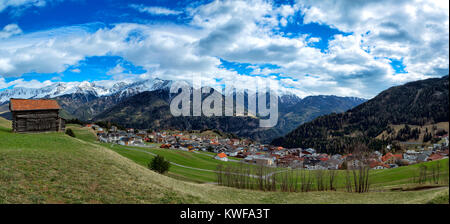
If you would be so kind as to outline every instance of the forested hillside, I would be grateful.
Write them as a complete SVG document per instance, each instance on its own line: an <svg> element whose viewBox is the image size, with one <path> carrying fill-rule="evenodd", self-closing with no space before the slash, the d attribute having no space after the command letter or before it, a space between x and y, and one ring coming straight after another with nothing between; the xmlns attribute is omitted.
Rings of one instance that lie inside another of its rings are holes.
<svg viewBox="0 0 450 224"><path fill-rule="evenodd" d="M380 134L388 129L390 125L406 124L419 126L449 121L449 78L448 75L441 78L435 78L407 83L403 85L390 88L382 92L374 98L344 113L327 115L319 117L311 122L301 125L296 129L284 137L276 139L272 143L276 145L281 145L287 147L313 147L323 152L343 152L350 149L356 144L362 143L368 146L372 149L379 149L389 143L392 139L374 139Z"/></svg>

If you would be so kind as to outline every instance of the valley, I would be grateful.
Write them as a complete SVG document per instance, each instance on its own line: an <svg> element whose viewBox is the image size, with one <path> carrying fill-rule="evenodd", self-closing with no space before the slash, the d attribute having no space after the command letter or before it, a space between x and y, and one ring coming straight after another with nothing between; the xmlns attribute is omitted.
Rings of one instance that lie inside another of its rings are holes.
<svg viewBox="0 0 450 224"><path fill-rule="evenodd" d="M66 129L73 131L75 138L59 133L21 134L11 133L11 122L7 120L9 111L8 104L1 105L0 126L0 160L6 161L0 174L0 202L5 203L312 203L448 203L448 111L442 107L448 104L448 89L448 75L440 79L425 80L394 87L366 102L360 99L329 96L313 96L302 99L284 96L280 97L280 123L275 128L264 130L258 128L258 117L174 117L169 113L170 94L164 89L144 91L121 98L118 93L106 96L78 94L55 96L64 110L59 114L82 124L67 124ZM359 167L367 167L367 176L370 180L370 188L358 194L349 189L349 174ZM157 156L163 157L172 164L166 174L157 174L148 168L150 161ZM302 124L282 138L275 139L271 144L263 144L259 140L281 135L301 121ZM244 178L247 184L245 188L233 185L230 178ZM87 117L106 127L85 123L78 117ZM252 162L271 160L273 165L263 166ZM358 157L361 149L367 150L369 157ZM258 189L259 178L267 183L263 189ZM216 156L227 153L227 160L221 161ZM125 130L117 130L114 124L121 125ZM330 177L330 186L322 182ZM363 166L358 165L360 160L367 164ZM423 100L426 104L418 103L418 99ZM229 178L225 184L222 178ZM399 111L409 111L407 115Z"/></svg>
<svg viewBox="0 0 450 224"><path fill-rule="evenodd" d="M414 191L396 191L384 190L361 194L341 192L307 192L301 193L267 192L235 189L207 184L190 183L155 173L147 169L144 161L151 158L143 155L129 154L128 158L111 149L98 144L75 138L59 133L29 134L10 134L9 123L0 117L0 132L0 157L3 167L0 171L0 202L5 203L316 203L418 203L441 202L443 196L448 202L448 187ZM408 169L406 166L404 169L380 172L378 179L383 179L384 174L392 179L404 176ZM385 186L403 186L394 182ZM78 133L89 130L80 127ZM141 165L135 161L142 160Z"/></svg>

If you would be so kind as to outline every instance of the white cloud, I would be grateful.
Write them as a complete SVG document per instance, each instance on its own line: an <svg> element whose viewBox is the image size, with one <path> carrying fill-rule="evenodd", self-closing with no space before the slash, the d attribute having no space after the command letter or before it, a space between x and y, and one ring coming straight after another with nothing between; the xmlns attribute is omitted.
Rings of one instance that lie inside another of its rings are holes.
<svg viewBox="0 0 450 224"><path fill-rule="evenodd" d="M294 9L290 6L283 5L279 7L275 8L270 2L258 0L251 1L216 1L190 10L192 17L192 25L202 27L208 34L200 39L198 42L199 53L211 55L230 61L255 64L260 63L283 63L295 60L296 54L300 48L306 45L304 37L296 38L288 38L276 35L272 32L280 25L286 24L284 20L294 13Z"/></svg>
<svg viewBox="0 0 450 224"><path fill-rule="evenodd" d="M139 11L139 12L152 14L153 15L178 15L182 13L181 11L174 10L162 7L150 7L142 5L131 4L130 7L135 9Z"/></svg>
<svg viewBox="0 0 450 224"><path fill-rule="evenodd" d="M354 36L361 36L361 48L369 51L368 56L372 58L387 58L402 59L408 73L402 74L394 74L389 72L381 74L379 78L392 83L398 83L448 74L449 40L449 24L448 1L406 1L402 0L398 1L314 1L304 0L297 3L304 16L305 24L314 22L329 25L345 32L352 32Z"/></svg>
<svg viewBox="0 0 450 224"><path fill-rule="evenodd" d="M22 33L22 31L18 25L16 24L9 24L4 27L3 30L0 30L0 39L3 39L8 38L12 36L17 35Z"/></svg>
<svg viewBox="0 0 450 224"><path fill-rule="evenodd" d="M107 72L108 75L115 75L122 74L125 70L122 66L121 64L117 64L115 67Z"/></svg>
<svg viewBox="0 0 450 224"><path fill-rule="evenodd" d="M21 35L17 37L5 39L0 42L0 74L7 76L19 76L25 73L31 72L46 73L63 72L71 65L73 65L87 56L92 55L104 54L107 50L102 50L103 45L93 46L92 42L94 37L90 37L81 27L70 27L53 30ZM88 43L91 49L83 49L83 43ZM56 33L61 34L60 36L51 36Z"/></svg>
<svg viewBox="0 0 450 224"><path fill-rule="evenodd" d="M6 83L5 79L2 77L0 77L0 89L8 88L10 85L7 84L9 83Z"/></svg>
<svg viewBox="0 0 450 224"><path fill-rule="evenodd" d="M4 0L0 1L0 12L9 7L28 6L32 6L41 7L46 5L46 1L44 0Z"/></svg>
<svg viewBox="0 0 450 224"><path fill-rule="evenodd" d="M60 76L55 76L51 78L51 81L62 81L62 77Z"/></svg>
<svg viewBox="0 0 450 224"><path fill-rule="evenodd" d="M72 69L71 72L78 73L79 73L82 71L78 68L74 68L76 69Z"/></svg>
<svg viewBox="0 0 450 224"><path fill-rule="evenodd" d="M28 72L49 73L62 72L87 57L94 56L116 55L146 70L145 74L138 75L125 73L120 63L108 73L115 80L127 80L157 77L164 79L189 80L193 76L202 76L207 85L217 85L217 79L228 80L237 80L244 86L259 79L269 80L281 90L293 92L301 96L324 94L365 97L369 98L391 85L433 76L445 75L448 70L448 5L440 6L431 2L391 1L384 3L341 1L324 3L320 1L299 1L295 6L285 5L275 6L270 2L262 0L245 1L215 1L185 10L191 19L189 25L170 25L116 24L111 28L101 28L94 32L86 26L65 27L52 30L6 37L0 44L0 73L4 76L19 76ZM306 23L322 23L350 33L349 35L336 35L328 42L329 46L324 52L312 46L321 38L305 34L291 38L275 32L292 21L292 16L299 12L304 14ZM252 76L242 75L224 68L219 59L241 63L249 63L253 69ZM390 59L402 60L408 73L396 74L390 64ZM143 12L164 14L164 10L137 5L133 7ZM265 64L274 64L276 68L260 68ZM281 79L269 75L279 72ZM165 9L165 14L171 14L170 9Z"/></svg>
<svg viewBox="0 0 450 224"><path fill-rule="evenodd" d="M23 79L18 79L8 82L7 83L3 77L0 77L0 89L7 88L12 86L17 87L36 88L41 88L50 85L54 83L50 80L47 80L43 82L33 79L33 80L26 81Z"/></svg>
<svg viewBox="0 0 450 224"><path fill-rule="evenodd" d="M15 87L19 87L34 88L41 88L52 84L54 83L50 80L47 80L42 82L32 79L34 80L27 81L23 81L23 80L15 84Z"/></svg>
<svg viewBox="0 0 450 224"><path fill-rule="evenodd" d="M309 38L307 42L310 43L315 43L320 41L322 39L318 37L312 37L310 38Z"/></svg>

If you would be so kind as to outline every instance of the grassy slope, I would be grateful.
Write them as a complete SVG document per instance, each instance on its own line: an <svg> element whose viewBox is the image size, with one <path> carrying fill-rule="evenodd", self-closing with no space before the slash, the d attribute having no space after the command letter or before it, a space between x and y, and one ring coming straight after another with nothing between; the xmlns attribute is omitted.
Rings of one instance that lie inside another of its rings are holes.
<svg viewBox="0 0 450 224"><path fill-rule="evenodd" d="M142 150L163 156L170 161L181 165L203 169L211 170L215 170L218 164L238 164L236 163L228 163L217 160L208 155L216 156L214 153L201 152L197 153L174 150L162 149L158 148L159 144L155 144L153 148L140 148L103 143L102 146L110 149L126 157L143 166L147 167L148 163L154 157L150 154L138 151L131 151L130 149ZM169 171L168 175L174 178L184 180L200 183L215 182L216 180L216 174L212 172L203 171L190 169L172 165ZM97 144L96 138L91 129L71 124L67 126L73 130L77 138Z"/></svg>
<svg viewBox="0 0 450 224"><path fill-rule="evenodd" d="M285 193L279 192L265 192L241 190L209 185L189 183L157 174L102 146L69 137L61 133L33 134L15 134L10 132L9 122L0 119L0 203L417 203L438 202L442 202L442 198L448 197L448 188L409 192L377 192L361 194L354 194L339 192Z"/></svg>
<svg viewBox="0 0 450 224"><path fill-rule="evenodd" d="M172 165L169 170L168 175L173 178L199 183L203 183L212 182L216 181L216 177L215 173L211 172L190 169ZM116 152L125 157L126 157L143 166L146 167L153 157L152 155L143 152L137 151L132 151L126 148L133 148L116 145L106 144L102 144L102 146L106 147ZM203 163L195 164L191 163L188 159L193 157L188 157L184 160L180 159L181 154L175 154L175 152L168 152L164 153L158 152L158 149L139 149L152 152L162 155L167 159L172 162L176 162L182 165L190 166L196 168L203 167ZM186 152L180 152L183 153L188 153Z"/></svg>
<svg viewBox="0 0 450 224"><path fill-rule="evenodd" d="M90 128L84 128L79 125L72 124L68 124L67 126L66 124L66 129L72 129L77 138L89 142L95 142L97 139L95 132Z"/></svg>
<svg viewBox="0 0 450 224"><path fill-rule="evenodd" d="M2 104L4 105L0 105L0 113L7 112L9 112L9 104Z"/></svg>
<svg viewBox="0 0 450 224"><path fill-rule="evenodd" d="M0 118L0 127L9 128L11 127L12 123L12 122L3 118Z"/></svg>
<svg viewBox="0 0 450 224"><path fill-rule="evenodd" d="M391 187L398 187L398 185L409 184L413 182L414 175L418 173L419 166L424 164L429 167L438 162L430 162L426 163L393 169L381 170L371 170L371 182L372 187L382 188ZM172 150L156 148L151 148L147 149L139 148L139 150L143 150L164 156L167 159L172 162L191 167L211 170L215 170L218 164L227 164L238 165L237 163L225 162L219 161L203 154L199 154L195 153L176 150ZM216 175L212 172L201 171L175 166L171 166L169 173L169 176L182 180L186 180L199 183L216 182ZM130 151L129 149L135 147L129 147L107 144L101 144L105 147L109 148L141 165L146 166L153 157L149 154L137 151ZM71 126L77 137L94 143L96 139L90 128L82 128L79 126ZM337 186L344 187L344 182L345 175L344 171L338 171L337 180ZM443 173L448 173L448 158L442 161L439 161L442 174Z"/></svg>
<svg viewBox="0 0 450 224"><path fill-rule="evenodd" d="M418 174L419 166L426 165L431 171L431 166L436 163L440 163L441 172L442 176L448 176L448 159L444 160L424 163L400 168L384 170L371 170L371 187L376 190L382 190L403 187L409 187L414 186L413 181L414 176ZM175 150L171 150L155 148L145 149L140 148L140 150L144 150L161 155L173 162L184 165L198 168L214 170L217 164L223 164L225 163L211 158L211 157L200 154ZM183 180L200 183L217 182L215 173L182 168L183 167L172 166L168 174L168 176ZM134 147L128 147L106 144L103 145L130 159L141 165L146 166L153 156L142 152L135 151L131 151L128 149ZM337 183L338 187L344 188L344 182L345 175L344 171L338 171L337 178ZM88 135L85 133L91 133L89 129L78 127L74 128L76 134L82 137ZM88 139L95 143L95 137ZM212 153L200 152L204 154L214 154ZM234 165L235 163L228 163Z"/></svg>
<svg viewBox="0 0 450 224"><path fill-rule="evenodd" d="M89 144L73 138L68 137L61 133L39 134L13 134L7 129L0 127L0 159L1 163L0 176L0 203L79 203L83 202L90 203L120 203L147 202L151 203L172 202L184 202L199 201L192 196L180 193L165 186L163 187L161 183L171 184L169 178L150 172L144 168L107 149Z"/></svg>

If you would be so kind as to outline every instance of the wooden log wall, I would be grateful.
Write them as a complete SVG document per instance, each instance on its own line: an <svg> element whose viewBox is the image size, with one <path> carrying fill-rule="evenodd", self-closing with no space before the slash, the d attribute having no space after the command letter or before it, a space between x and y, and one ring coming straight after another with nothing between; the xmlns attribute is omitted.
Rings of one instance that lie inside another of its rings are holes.
<svg viewBox="0 0 450 224"><path fill-rule="evenodd" d="M13 112L13 132L38 132L59 131L65 131L65 123L64 119L60 118L58 110L43 110L41 111L17 111Z"/></svg>

